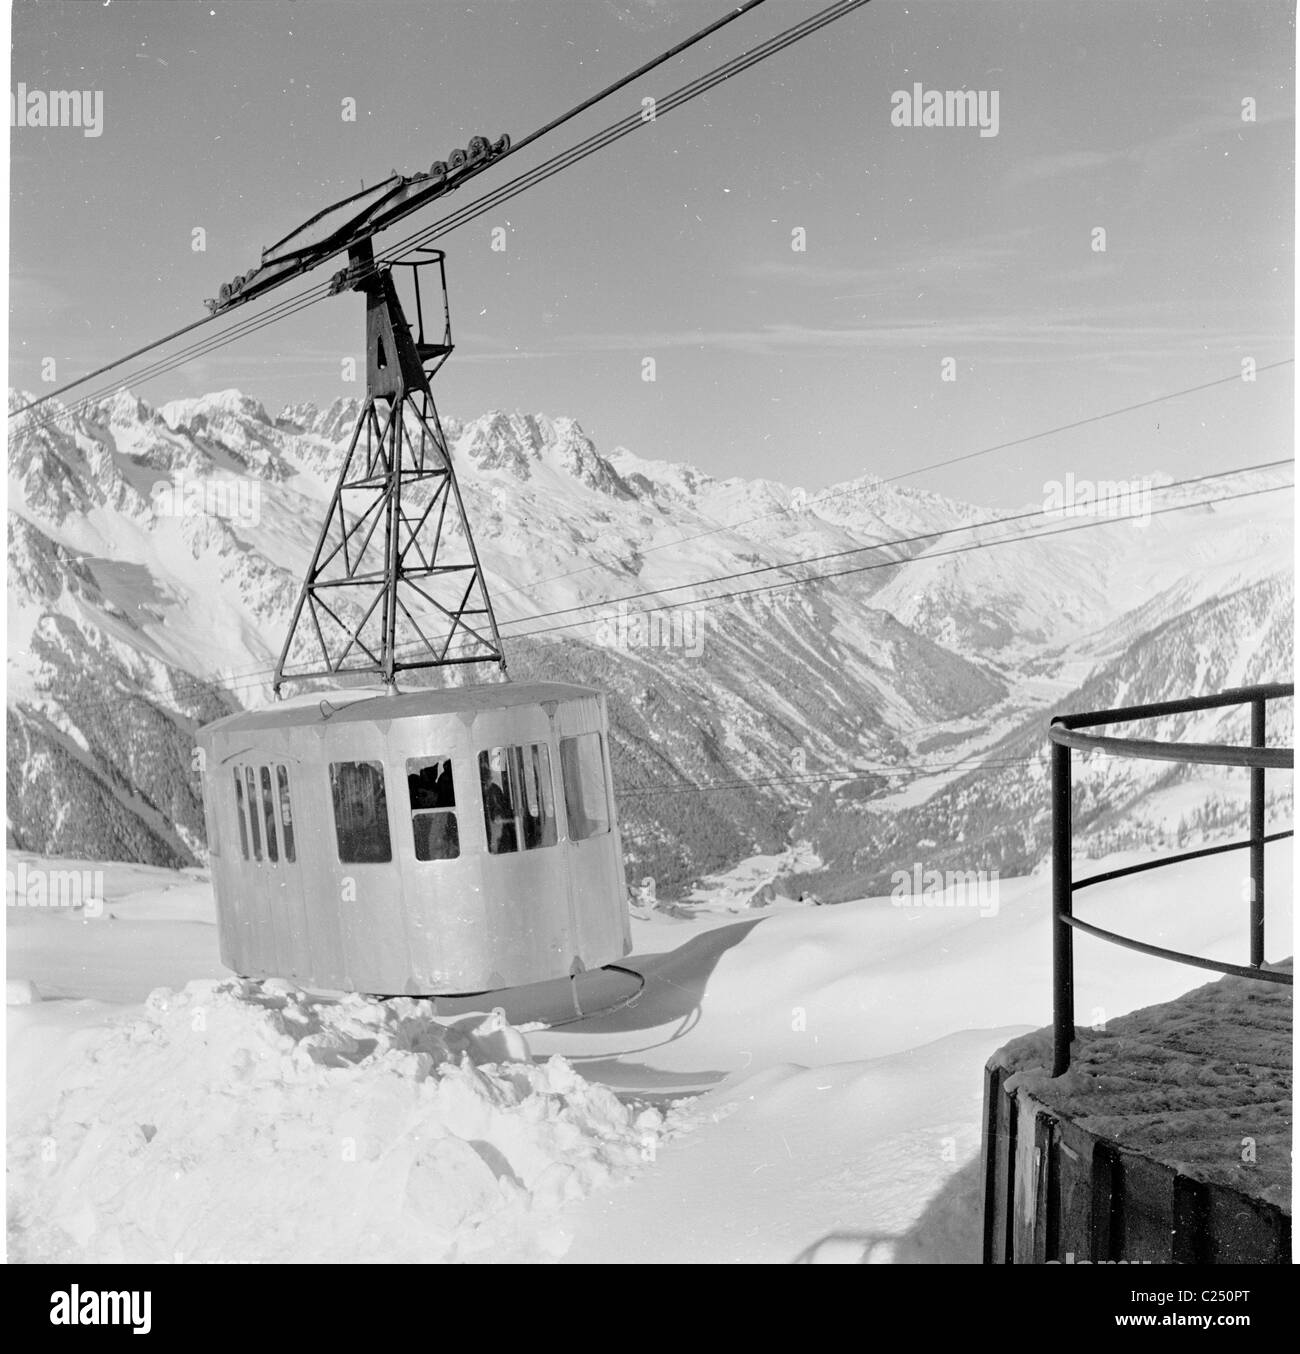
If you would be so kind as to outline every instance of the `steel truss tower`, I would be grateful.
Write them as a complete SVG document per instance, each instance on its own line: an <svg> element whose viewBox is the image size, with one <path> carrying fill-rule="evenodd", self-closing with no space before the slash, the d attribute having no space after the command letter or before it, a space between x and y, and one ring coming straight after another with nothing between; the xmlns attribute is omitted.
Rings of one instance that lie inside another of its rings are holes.
<svg viewBox="0 0 1300 1354"><path fill-rule="evenodd" d="M368 239L351 250L349 267L334 278L334 290L360 290L366 297L367 390L275 671L272 688L278 697L283 681L361 673L376 674L391 687L400 671L457 664L497 663L504 674L505 662L494 613L429 383L452 351L443 251L423 248L416 262L376 266ZM433 341L426 340L419 271L434 267L442 296L443 332ZM416 307L415 333L405 318L391 268L410 268Z"/></svg>

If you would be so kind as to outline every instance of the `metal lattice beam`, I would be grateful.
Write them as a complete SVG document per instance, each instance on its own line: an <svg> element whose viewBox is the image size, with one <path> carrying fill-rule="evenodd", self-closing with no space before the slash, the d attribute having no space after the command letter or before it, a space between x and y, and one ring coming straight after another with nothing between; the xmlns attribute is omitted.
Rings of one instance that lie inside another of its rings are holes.
<svg viewBox="0 0 1300 1354"><path fill-rule="evenodd" d="M275 671L272 687L278 695L283 681L357 673L376 675L390 685L399 671L472 663L505 663L495 616L428 379L452 351L442 254L436 255L412 266L422 331L413 338L389 270L366 269L366 258L358 258L358 287L367 297L367 396L352 434ZM436 264L444 295L445 333L435 343L424 340L418 268Z"/></svg>

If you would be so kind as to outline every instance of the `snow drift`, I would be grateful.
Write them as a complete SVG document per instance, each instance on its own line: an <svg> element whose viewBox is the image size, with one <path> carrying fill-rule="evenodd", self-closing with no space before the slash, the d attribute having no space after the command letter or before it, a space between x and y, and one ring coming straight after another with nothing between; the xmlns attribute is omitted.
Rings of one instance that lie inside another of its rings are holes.
<svg viewBox="0 0 1300 1354"><path fill-rule="evenodd" d="M75 1039L45 1104L25 1104L11 1127L10 1165L31 1184L11 1222L10 1259L30 1262L76 1255L94 1262L314 1261L540 1260L558 1256L569 1244L562 1229L547 1222L563 1205L629 1173L673 1130L658 1109L629 1110L606 1088L583 1080L561 1056L540 1063L499 1061L495 1040L520 1036L496 1020L441 1026L414 1000L322 999L282 987L233 981L193 981L182 990L156 989L140 1011Z"/></svg>

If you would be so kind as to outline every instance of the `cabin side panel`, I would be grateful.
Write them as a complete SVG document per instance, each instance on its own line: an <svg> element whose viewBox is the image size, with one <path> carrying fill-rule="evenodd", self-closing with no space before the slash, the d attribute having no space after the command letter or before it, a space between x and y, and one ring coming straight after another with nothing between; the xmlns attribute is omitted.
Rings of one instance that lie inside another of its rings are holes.
<svg viewBox="0 0 1300 1354"><path fill-rule="evenodd" d="M483 979L488 986L512 986L568 974L579 951L570 907L567 852L560 837L559 776L558 757L548 712L539 705L526 705L477 712L470 729L473 776L470 792L481 829L483 962L490 966Z"/></svg>
<svg viewBox="0 0 1300 1354"><path fill-rule="evenodd" d="M382 994L403 993L412 966L405 926L401 869L393 844L400 826L393 773L389 764L387 731L376 723L340 723L325 726L321 743L322 768L314 778L314 792L325 799L313 833L313 846L331 866L335 884L328 897L313 898L313 907L335 910L349 989Z"/></svg>
<svg viewBox="0 0 1300 1354"><path fill-rule="evenodd" d="M409 993L462 992L486 989L493 966L489 935L484 925L484 860L486 846L469 721L456 715L440 715L394 721L387 737L386 753L393 824L393 845L401 882L402 920L409 963L396 990Z"/></svg>
<svg viewBox="0 0 1300 1354"><path fill-rule="evenodd" d="M266 896L266 882L261 876L261 822L253 819L249 799L249 772L254 754L248 740L224 734L214 736L205 766L205 790L219 821L218 834L224 846L212 866L223 962L240 976L259 977L280 975L283 971Z"/></svg>
<svg viewBox="0 0 1300 1354"><path fill-rule="evenodd" d="M343 892L333 831L327 757L320 732L314 728L299 727L289 730L293 759L289 774L301 908L293 977L307 985L346 990L350 988L349 967L342 926Z"/></svg>
<svg viewBox="0 0 1300 1354"><path fill-rule="evenodd" d="M603 696L563 702L556 709L553 722L559 757L561 807L564 813L571 911L575 927L578 951L585 966L594 968L621 958L630 951L630 923L609 756L607 720Z"/></svg>
<svg viewBox="0 0 1300 1354"><path fill-rule="evenodd" d="M205 821L208 839L209 866L213 889L220 958L222 963L233 971L240 972L239 963L244 956L243 921L239 914L236 868L239 857L238 829L235 818L233 799L233 785L223 793L223 768L218 749L221 740L205 734L197 740L202 753L202 778Z"/></svg>

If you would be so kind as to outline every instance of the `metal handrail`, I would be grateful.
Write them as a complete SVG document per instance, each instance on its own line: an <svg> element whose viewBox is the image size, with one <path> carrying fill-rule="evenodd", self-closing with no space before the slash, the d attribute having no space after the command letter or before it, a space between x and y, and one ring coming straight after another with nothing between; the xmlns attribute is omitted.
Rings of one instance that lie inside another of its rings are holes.
<svg viewBox="0 0 1300 1354"><path fill-rule="evenodd" d="M1267 701L1294 697L1293 684L1266 684L1229 690L1220 694L1053 718L1048 733L1052 744L1053 908L1054 1077L1068 1070L1075 1031L1073 1003L1073 934L1075 929L1134 951L1217 972L1292 985L1291 973L1264 969L1264 846L1294 834L1291 830L1266 834L1264 830L1264 771L1294 768L1294 749L1266 748L1265 718ZM1074 880L1073 867L1071 751L1098 751L1129 758L1243 767L1250 768L1249 836L1245 840L1195 850ZM1240 849L1250 850L1250 966L1228 964L1131 939L1073 917L1073 893L1078 889L1171 864ZM1108 737L1078 732L1086 728L1246 704L1251 705L1251 743L1249 747Z"/></svg>

